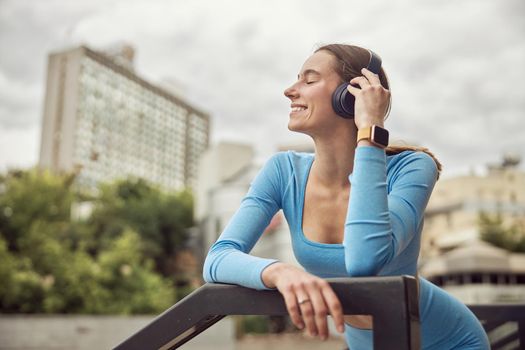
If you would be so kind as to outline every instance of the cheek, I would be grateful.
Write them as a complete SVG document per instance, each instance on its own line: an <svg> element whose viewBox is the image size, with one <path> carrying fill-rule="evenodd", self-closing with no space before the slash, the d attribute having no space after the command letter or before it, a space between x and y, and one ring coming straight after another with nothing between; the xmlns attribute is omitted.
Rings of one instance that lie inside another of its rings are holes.
<svg viewBox="0 0 525 350"><path fill-rule="evenodd" d="M332 88L331 84L320 84L317 88L316 86L315 95L317 96L317 100L322 103L327 104L331 104L331 100L333 92L334 92L336 87Z"/></svg>
<svg viewBox="0 0 525 350"><path fill-rule="evenodd" d="M319 91L319 92L316 96L316 100L314 108L315 110L323 113L324 114L328 113L333 112L332 105L332 94L331 90L325 89L323 89Z"/></svg>

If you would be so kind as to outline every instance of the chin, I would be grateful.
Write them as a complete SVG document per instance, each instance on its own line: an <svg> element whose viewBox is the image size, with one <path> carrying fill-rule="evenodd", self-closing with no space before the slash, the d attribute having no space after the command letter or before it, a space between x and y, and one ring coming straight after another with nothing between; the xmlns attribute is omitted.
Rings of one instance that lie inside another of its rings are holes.
<svg viewBox="0 0 525 350"><path fill-rule="evenodd" d="M300 124L302 123L297 123L296 121L290 120L288 124L288 130L295 132L301 133L309 135L307 131L307 128L303 127L305 126Z"/></svg>
<svg viewBox="0 0 525 350"><path fill-rule="evenodd" d="M300 132L300 130L299 126L297 122L293 120L289 120L288 125L288 130L292 131L293 132Z"/></svg>

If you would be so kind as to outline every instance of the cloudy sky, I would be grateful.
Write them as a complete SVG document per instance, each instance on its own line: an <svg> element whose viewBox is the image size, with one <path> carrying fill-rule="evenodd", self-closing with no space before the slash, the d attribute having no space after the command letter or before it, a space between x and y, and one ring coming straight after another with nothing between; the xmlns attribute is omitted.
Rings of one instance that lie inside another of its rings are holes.
<svg viewBox="0 0 525 350"><path fill-rule="evenodd" d="M420 144L431 148L445 165L445 176L464 173L490 163L498 163L504 153L513 153L525 158L525 2L518 0L476 0L454 1L432 0L362 1L340 0L234 0L226 1L196 0L188 1L166 0L0 0L0 171L13 167L31 167L38 161L47 53L82 44L102 50L118 42L130 42L136 49L135 70L153 83L168 79L176 81L191 102L212 115L212 143L228 140L254 144L260 158L268 157L278 145L304 142L307 138L287 130L289 103L283 95L283 89L293 82L303 62L318 44L336 42L351 43L371 48L381 56L392 85L393 108L386 125L393 139Z"/></svg>

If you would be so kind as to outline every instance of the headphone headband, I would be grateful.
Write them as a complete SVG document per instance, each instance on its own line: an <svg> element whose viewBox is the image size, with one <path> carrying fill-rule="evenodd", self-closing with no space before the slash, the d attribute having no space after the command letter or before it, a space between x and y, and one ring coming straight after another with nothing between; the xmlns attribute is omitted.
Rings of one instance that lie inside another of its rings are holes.
<svg viewBox="0 0 525 350"><path fill-rule="evenodd" d="M382 61L380 57L374 52L372 50L368 50L370 53L370 59L368 64L367 69L374 73L379 75L381 67Z"/></svg>

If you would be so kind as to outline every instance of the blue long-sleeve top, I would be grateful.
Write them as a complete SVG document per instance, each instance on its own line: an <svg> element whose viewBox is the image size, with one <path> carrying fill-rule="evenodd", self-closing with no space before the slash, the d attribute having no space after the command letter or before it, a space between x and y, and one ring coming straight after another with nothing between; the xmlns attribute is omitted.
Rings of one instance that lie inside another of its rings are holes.
<svg viewBox="0 0 525 350"><path fill-rule="evenodd" d="M424 211L437 177L437 168L433 159L424 152L407 151L387 157L382 149L371 147L357 147L355 155L353 173L349 175L351 189L342 244L329 244L312 241L305 237L302 228L305 188L314 158L313 154L290 152L277 153L269 160L253 181L238 210L232 218L216 243L212 245L205 261L203 274L205 281L237 284L257 289L268 289L260 278L264 268L278 260L259 258L248 254L276 212L282 208L290 228L293 251L299 263L309 272L320 277L347 277L352 276L416 274ZM439 288L424 279L419 278L419 305L421 324L422 350L461 349L487 350L491 347L480 323L466 306ZM354 328L345 324L345 338L350 348L356 350L372 348L372 331Z"/></svg>
<svg viewBox="0 0 525 350"><path fill-rule="evenodd" d="M256 257L248 254L276 212L282 209L290 228L293 250L297 260L309 272L323 278L338 277L411 274L416 273L424 211L437 177L437 169L434 160L424 152L407 151L387 157L384 150L370 146L356 148L353 172L349 177L351 188L342 244L329 244L312 241L305 237L302 228L305 188L314 157L312 153L279 152L269 159L253 181L239 208L230 221L215 244L211 247L205 261L203 275L206 282L230 283L258 289L267 289L261 278L262 270L278 260Z"/></svg>

